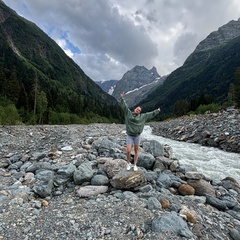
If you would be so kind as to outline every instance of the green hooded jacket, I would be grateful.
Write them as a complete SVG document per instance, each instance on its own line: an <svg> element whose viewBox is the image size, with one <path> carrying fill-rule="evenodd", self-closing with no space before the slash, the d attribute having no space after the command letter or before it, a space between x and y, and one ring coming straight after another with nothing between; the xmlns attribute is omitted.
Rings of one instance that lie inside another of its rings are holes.
<svg viewBox="0 0 240 240"><path fill-rule="evenodd" d="M120 101L120 105L122 108L124 112L125 119L126 129L127 134L131 136L136 136L140 135L143 131L144 125L146 121L151 119L155 117L160 111L157 109L153 111L145 113L136 114L129 109L123 97L121 97Z"/></svg>

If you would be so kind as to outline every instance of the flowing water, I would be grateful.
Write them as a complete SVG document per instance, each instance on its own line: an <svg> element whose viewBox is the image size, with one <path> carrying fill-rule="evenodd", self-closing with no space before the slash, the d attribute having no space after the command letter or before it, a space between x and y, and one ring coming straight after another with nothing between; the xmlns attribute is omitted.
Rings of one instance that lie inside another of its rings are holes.
<svg viewBox="0 0 240 240"><path fill-rule="evenodd" d="M181 142L158 136L152 134L152 130L150 126L146 125L142 134L142 138L149 140L153 140L153 139L157 140L162 144L166 144L170 146L173 150L173 154L175 158L179 160L180 164L188 164L192 165L197 168L198 172L202 173L206 176L210 177L212 179L217 180L221 180L228 176L232 177L240 183L240 154L236 153L225 152L216 148L210 147L205 147L198 144L191 143Z"/></svg>

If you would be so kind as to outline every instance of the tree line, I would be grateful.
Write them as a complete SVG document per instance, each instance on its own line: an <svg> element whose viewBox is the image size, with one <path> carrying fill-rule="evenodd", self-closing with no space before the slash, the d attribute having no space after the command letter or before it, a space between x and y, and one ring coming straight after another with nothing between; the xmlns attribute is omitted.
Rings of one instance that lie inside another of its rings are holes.
<svg viewBox="0 0 240 240"><path fill-rule="evenodd" d="M211 112L217 112L222 109L224 109L228 107L233 106L238 109L240 105L240 67L236 69L234 76L234 82L230 84L227 94L227 99L221 104L217 102L213 95L205 94L201 94L201 95L190 100L186 99L178 99L175 103L174 108L174 112L177 117L180 116L193 113L200 114L202 114L208 111Z"/></svg>
<svg viewBox="0 0 240 240"><path fill-rule="evenodd" d="M28 74L19 73L15 65L10 71L3 63L0 63L0 124L7 124L11 125L16 124L82 124L103 122L105 123L120 122L121 116L122 113L116 108L116 105L109 105L107 106L101 101L94 99L90 96L78 93L68 87L62 86L59 82L48 79L43 79L42 75L31 69L28 70Z"/></svg>

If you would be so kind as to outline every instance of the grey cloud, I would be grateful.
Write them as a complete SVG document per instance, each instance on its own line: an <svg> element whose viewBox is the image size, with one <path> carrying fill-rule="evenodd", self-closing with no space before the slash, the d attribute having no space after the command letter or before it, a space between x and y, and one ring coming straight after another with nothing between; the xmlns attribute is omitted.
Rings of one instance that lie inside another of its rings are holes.
<svg viewBox="0 0 240 240"><path fill-rule="evenodd" d="M176 65L181 65L186 59L194 50L198 43L197 39L197 35L189 32L190 33L185 33L178 37L178 38L175 43L174 47L174 51L175 61Z"/></svg>
<svg viewBox="0 0 240 240"><path fill-rule="evenodd" d="M112 79L119 80L122 78L123 74L129 70L129 68L123 64L117 64L113 62L105 55L91 55L79 54L74 57L75 62L77 63L84 69L85 73L87 73L90 78L96 81L108 80ZM100 72L99 69L103 69ZM114 75L112 74L114 71Z"/></svg>
<svg viewBox="0 0 240 240"><path fill-rule="evenodd" d="M39 1L27 0L18 1L14 0L4 0L4 2L14 9L21 15L34 22L54 39L58 40L62 34L65 34L70 42L81 50L82 54L75 55L74 59L86 73L94 79L101 79L120 78L126 71L137 65L142 65L148 68L155 66L158 68L160 74L167 74L174 70L183 63L188 56L194 49L200 41L207 37L212 31L216 31L219 27L231 20L240 18L240 4L239 0L200 0L196 1L192 0L140 0L136 1L122 0L43 0Z"/></svg>
<svg viewBox="0 0 240 240"><path fill-rule="evenodd" d="M65 1L57 1L61 7L55 12L53 9L54 15L54 25L58 25L59 28L65 28L71 38L74 45L79 46L80 50L86 53L108 54L118 61L128 65L144 64L148 61L152 61L157 55L157 49L155 44L149 37L143 27L139 26L135 26L131 20L125 16L120 15L117 8L111 8L107 1L99 0L97 1L90 0L86 1L71 1L70 3ZM47 14L47 18L52 17ZM49 19L49 23L53 20Z"/></svg>

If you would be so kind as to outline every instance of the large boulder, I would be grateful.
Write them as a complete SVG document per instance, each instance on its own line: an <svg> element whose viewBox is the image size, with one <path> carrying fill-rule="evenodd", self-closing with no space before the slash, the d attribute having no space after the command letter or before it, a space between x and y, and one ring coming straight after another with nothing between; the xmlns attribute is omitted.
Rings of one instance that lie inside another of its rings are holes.
<svg viewBox="0 0 240 240"><path fill-rule="evenodd" d="M109 178L111 178L115 176L117 174L124 169L126 169L127 165L127 161L126 161L122 159L114 159L108 158L110 159L107 159L104 165L104 169L106 172Z"/></svg>
<svg viewBox="0 0 240 240"><path fill-rule="evenodd" d="M145 176L143 171L140 170L136 171L131 171L123 170L114 176L110 181L111 184L114 188L119 189L129 189L140 185L146 182Z"/></svg>

